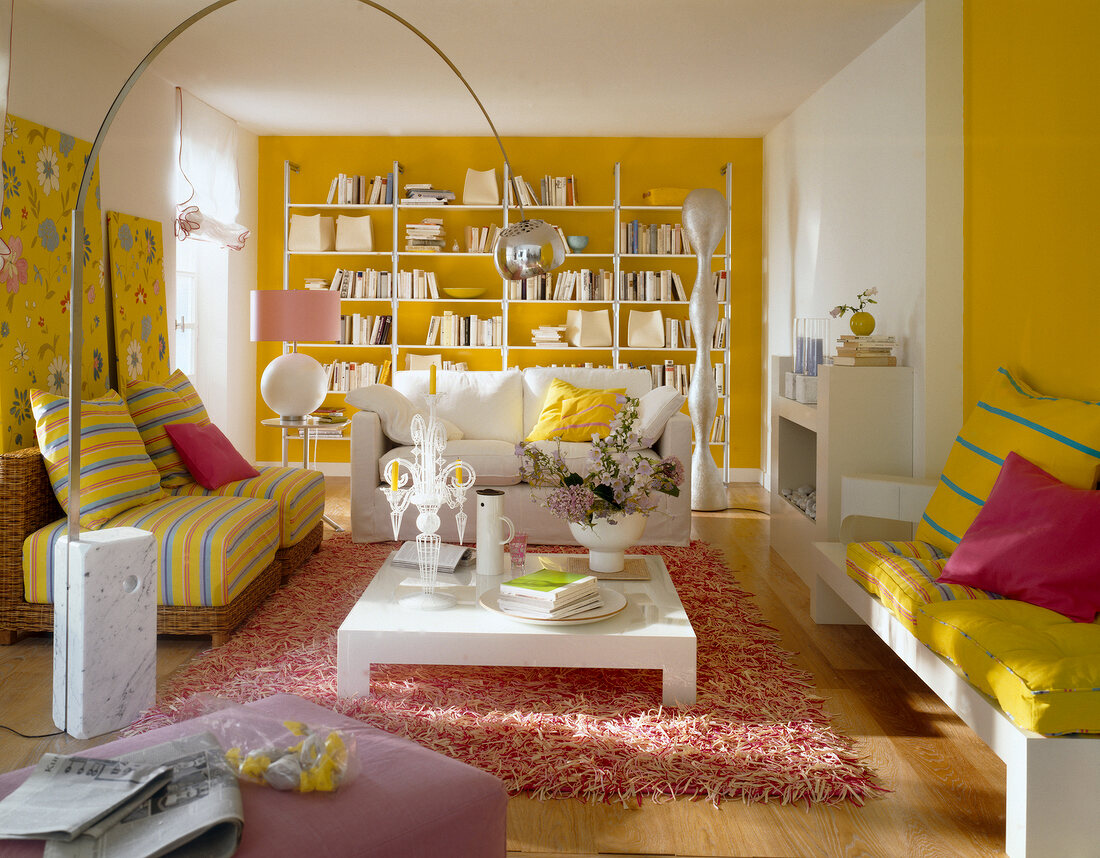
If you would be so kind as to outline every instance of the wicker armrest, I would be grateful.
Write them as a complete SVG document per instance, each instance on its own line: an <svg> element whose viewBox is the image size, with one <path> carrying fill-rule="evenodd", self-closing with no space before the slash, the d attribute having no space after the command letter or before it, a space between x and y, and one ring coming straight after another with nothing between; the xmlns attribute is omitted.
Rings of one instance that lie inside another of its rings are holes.
<svg viewBox="0 0 1100 858"><path fill-rule="evenodd" d="M24 539L36 530L65 516L64 512L55 498L40 451L37 446L0 454L0 602L6 604L23 602L22 548Z"/></svg>

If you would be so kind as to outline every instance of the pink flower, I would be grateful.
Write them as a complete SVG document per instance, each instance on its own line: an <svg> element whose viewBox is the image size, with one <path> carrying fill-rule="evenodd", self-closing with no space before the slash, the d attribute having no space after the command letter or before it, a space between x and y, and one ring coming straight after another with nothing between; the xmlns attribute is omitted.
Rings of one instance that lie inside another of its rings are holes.
<svg viewBox="0 0 1100 858"><path fill-rule="evenodd" d="M3 259L0 269L0 278L5 284L8 292L12 294L18 293L20 285L26 284L28 264L27 260L21 256L23 247L22 238L15 236L7 240L10 251Z"/></svg>

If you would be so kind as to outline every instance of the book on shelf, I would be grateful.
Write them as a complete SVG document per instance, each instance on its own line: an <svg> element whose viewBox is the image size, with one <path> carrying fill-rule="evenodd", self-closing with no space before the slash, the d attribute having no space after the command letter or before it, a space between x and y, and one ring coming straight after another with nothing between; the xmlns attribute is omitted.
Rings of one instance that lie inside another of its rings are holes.
<svg viewBox="0 0 1100 858"><path fill-rule="evenodd" d="M722 270L714 273L714 284L717 301L721 304L726 302L728 294L728 271Z"/></svg>
<svg viewBox="0 0 1100 858"><path fill-rule="evenodd" d="M724 350L728 339L729 327L729 320L725 318L719 318L717 322L713 339L712 346L714 350Z"/></svg>
<svg viewBox="0 0 1100 858"><path fill-rule="evenodd" d="M391 366L391 359L385 359L380 366L375 383L380 384L390 384Z"/></svg>
<svg viewBox="0 0 1100 858"><path fill-rule="evenodd" d="M897 358L892 355L865 355L849 356L839 355L833 358L834 365L851 366L897 366Z"/></svg>

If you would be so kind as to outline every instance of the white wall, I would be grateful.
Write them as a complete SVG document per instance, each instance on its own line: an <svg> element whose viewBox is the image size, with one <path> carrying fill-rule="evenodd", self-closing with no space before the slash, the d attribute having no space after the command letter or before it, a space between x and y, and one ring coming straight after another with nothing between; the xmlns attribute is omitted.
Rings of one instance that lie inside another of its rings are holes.
<svg viewBox="0 0 1100 858"><path fill-rule="evenodd" d="M877 319L876 333L894 334L902 342L898 362L914 367L914 473L939 472L945 424L958 428L962 403L944 405L941 393L951 359L939 353L935 377L927 372L929 343L949 352L955 348L961 367L961 334L953 340L950 329L961 331L961 312L954 321L929 320L929 249L935 244L936 296L961 295L961 3L957 0L926 0L779 124L764 140L767 343L768 354L790 355L794 317L826 317L835 304L853 304L857 292L877 286L879 303L869 308ZM958 119L959 149L930 140L929 114L935 118L938 135ZM830 340L849 331L847 318L829 322ZM940 46L958 33L958 68L951 66L951 45ZM958 244L958 270L940 258ZM958 218L957 235L945 212L956 207ZM956 158L960 168L957 175L941 165ZM957 92L960 98L953 114L950 96ZM942 189L929 208L930 190ZM934 55L936 67L930 71L928 61ZM957 199L951 192L957 182Z"/></svg>
<svg viewBox="0 0 1100 858"><path fill-rule="evenodd" d="M92 142L115 96L144 54L128 52L95 34L75 28L37 9L16 3L14 16L9 112ZM162 222L168 310L172 316L175 296L174 183L177 149L174 84L157 74L155 61L126 98L105 138L100 155L101 199L103 211L114 210ZM214 420L246 458L254 456L255 348L248 335L248 293L256 283L255 243L230 257L228 294L205 296L215 326L204 339L205 361L194 381ZM258 137L240 129L241 223L256 223Z"/></svg>

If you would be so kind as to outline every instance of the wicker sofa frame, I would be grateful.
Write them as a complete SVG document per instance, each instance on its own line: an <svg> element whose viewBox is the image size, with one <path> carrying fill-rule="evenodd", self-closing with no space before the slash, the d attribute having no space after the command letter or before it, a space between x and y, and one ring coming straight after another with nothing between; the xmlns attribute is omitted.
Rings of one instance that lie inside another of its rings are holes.
<svg viewBox="0 0 1100 858"><path fill-rule="evenodd" d="M32 447L0 454L0 645L11 645L23 632L53 632L53 605L28 603L24 597L22 554L24 539L36 530L66 515L55 498L39 448ZM214 647L222 645L233 630L314 552L320 547L324 524L319 522L306 537L294 545L278 550L274 560L229 605L217 607L157 606L157 634L210 636Z"/></svg>

